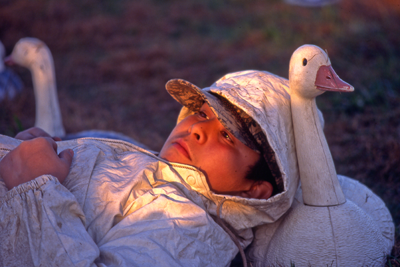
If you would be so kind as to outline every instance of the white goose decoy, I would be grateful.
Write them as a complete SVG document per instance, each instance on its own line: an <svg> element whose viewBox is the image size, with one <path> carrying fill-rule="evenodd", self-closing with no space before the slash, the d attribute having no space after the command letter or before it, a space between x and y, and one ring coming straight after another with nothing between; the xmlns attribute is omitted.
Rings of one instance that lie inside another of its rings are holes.
<svg viewBox="0 0 400 267"><path fill-rule="evenodd" d="M9 58L9 61L29 69L32 75L35 98L36 109L35 126L44 130L52 136L57 136L65 140L87 137L107 138L123 140L145 148L144 145L123 134L111 131L91 130L66 135L63 125L62 118L57 95L56 81L54 64L52 55L45 43L35 38L21 38L16 44Z"/></svg>
<svg viewBox="0 0 400 267"><path fill-rule="evenodd" d="M3 44L0 40L0 102L5 99L7 98L9 99L13 99L17 94L18 93L22 91L22 82L20 78L13 72L9 69L5 67L3 59L4 59L5 53L5 49Z"/></svg>
<svg viewBox="0 0 400 267"><path fill-rule="evenodd" d="M259 227L255 232L255 239L248 251L248 257L254 266L329 266L383 266L386 261L386 255L390 253L394 243L394 225L390 213L381 199L365 186L355 180L336 174L331 154L318 118L315 97L326 91L348 92L353 91L353 87L341 80L332 69L330 61L326 53L318 47L313 45L304 45L297 49L293 54L290 61L289 76L292 116L301 185L290 210L276 223Z"/></svg>

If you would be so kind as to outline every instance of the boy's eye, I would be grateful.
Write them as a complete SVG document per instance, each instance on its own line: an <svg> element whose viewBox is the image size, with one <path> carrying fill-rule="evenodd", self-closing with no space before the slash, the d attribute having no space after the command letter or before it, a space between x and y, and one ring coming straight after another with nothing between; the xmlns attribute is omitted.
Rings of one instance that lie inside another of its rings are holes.
<svg viewBox="0 0 400 267"><path fill-rule="evenodd" d="M202 117L208 119L208 116L206 115L207 114L202 111L198 111L197 114Z"/></svg>
<svg viewBox="0 0 400 267"><path fill-rule="evenodd" d="M228 133L225 131L221 131L221 133L223 137L231 142L232 142L232 140Z"/></svg>

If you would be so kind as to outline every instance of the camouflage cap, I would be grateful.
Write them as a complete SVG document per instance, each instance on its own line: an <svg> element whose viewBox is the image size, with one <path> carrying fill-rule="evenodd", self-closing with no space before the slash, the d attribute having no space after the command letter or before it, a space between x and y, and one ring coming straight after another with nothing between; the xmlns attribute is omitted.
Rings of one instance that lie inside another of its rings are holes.
<svg viewBox="0 0 400 267"><path fill-rule="evenodd" d="M247 146L256 151L261 152L260 146L255 139L251 130L254 129L255 122L245 113L239 108L235 106L223 97L219 95L207 91L207 87L203 90L189 82L181 79L173 79L167 82L166 87L167 90L172 97L185 107L194 112L198 111L204 103L207 103L210 107L223 126L239 140Z"/></svg>

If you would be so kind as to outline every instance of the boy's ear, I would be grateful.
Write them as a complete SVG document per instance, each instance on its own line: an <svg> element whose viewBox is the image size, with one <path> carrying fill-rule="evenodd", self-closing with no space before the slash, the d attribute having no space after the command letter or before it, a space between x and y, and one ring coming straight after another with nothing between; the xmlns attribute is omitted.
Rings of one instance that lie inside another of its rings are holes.
<svg viewBox="0 0 400 267"><path fill-rule="evenodd" d="M268 199L272 194L273 190L273 186L269 182L265 181L255 181L251 187L248 191L244 191L239 194L240 196L248 198L264 199Z"/></svg>

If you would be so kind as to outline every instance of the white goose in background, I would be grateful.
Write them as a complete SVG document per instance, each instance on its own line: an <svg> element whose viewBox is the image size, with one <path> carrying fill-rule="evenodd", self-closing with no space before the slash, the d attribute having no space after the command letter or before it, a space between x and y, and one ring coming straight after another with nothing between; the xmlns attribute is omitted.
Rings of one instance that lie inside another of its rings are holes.
<svg viewBox="0 0 400 267"><path fill-rule="evenodd" d="M386 259L386 255L390 253L394 243L394 225L390 213L381 199L365 186L355 180L342 176L337 176L331 154L318 118L315 97L326 91L348 92L353 91L353 87L341 80L332 69L330 61L326 53L318 47L313 45L304 45L297 49L293 54L290 61L289 76L292 116L301 185L290 210L280 219L276 223L259 227L255 231L255 240L247 252L250 262L255 266L330 266L384 266Z"/></svg>
<svg viewBox="0 0 400 267"><path fill-rule="evenodd" d="M5 99L7 98L9 99L13 99L17 94L18 93L22 91L22 82L20 78L12 71L9 69L5 67L3 59L5 55L5 49L3 44L0 40L0 102Z"/></svg>
<svg viewBox="0 0 400 267"><path fill-rule="evenodd" d="M111 131L95 130L90 130L72 134L65 135L58 99L57 92L54 63L52 55L45 43L35 38L21 38L16 44L8 60L11 62L29 69L32 75L35 98L36 110L35 126L44 130L52 136L56 136L66 140L84 137L92 137L117 139L129 142L142 147L146 147L144 145L123 134Z"/></svg>

